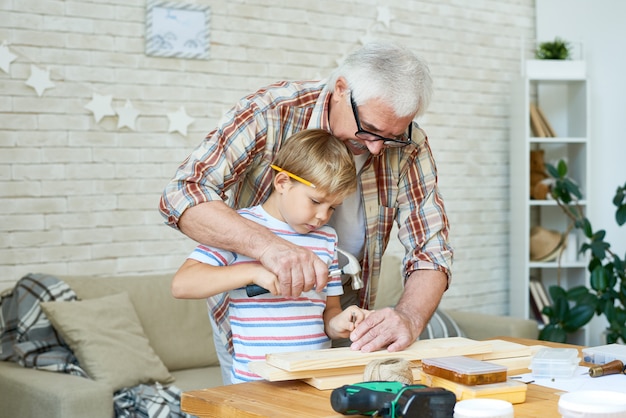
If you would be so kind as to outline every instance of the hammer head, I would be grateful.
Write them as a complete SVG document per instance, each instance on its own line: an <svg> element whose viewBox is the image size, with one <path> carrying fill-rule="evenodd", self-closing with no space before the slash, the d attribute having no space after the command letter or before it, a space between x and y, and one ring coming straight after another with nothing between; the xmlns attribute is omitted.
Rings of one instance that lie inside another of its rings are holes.
<svg viewBox="0 0 626 418"><path fill-rule="evenodd" d="M361 270L360 264L356 258L351 254L337 247L337 252L347 259L347 263L341 267L342 273L351 276L352 289L357 290L363 288L364 284L360 276Z"/></svg>

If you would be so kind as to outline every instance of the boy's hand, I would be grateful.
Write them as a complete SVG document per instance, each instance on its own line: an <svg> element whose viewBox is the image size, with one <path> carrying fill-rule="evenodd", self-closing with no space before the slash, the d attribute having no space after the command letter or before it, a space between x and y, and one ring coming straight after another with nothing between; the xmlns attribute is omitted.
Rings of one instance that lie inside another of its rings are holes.
<svg viewBox="0 0 626 418"><path fill-rule="evenodd" d="M329 323L329 332L333 334L333 338L347 338L354 329L372 312L365 309L362 309L355 305L353 305L348 307L330 320Z"/></svg>
<svg viewBox="0 0 626 418"><path fill-rule="evenodd" d="M251 271L252 283L260 286L268 290L272 295L276 296L280 295L280 284L276 275L267 269L259 263L251 264Z"/></svg>

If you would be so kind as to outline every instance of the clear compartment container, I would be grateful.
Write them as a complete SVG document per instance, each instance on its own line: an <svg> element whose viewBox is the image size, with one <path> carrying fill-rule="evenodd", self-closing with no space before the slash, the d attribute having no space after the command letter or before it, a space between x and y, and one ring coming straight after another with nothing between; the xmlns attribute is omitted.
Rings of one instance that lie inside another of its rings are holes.
<svg viewBox="0 0 626 418"><path fill-rule="evenodd" d="M578 349L562 348L542 348L534 355L529 368L532 372L532 376L538 378L568 378L572 377L580 361Z"/></svg>

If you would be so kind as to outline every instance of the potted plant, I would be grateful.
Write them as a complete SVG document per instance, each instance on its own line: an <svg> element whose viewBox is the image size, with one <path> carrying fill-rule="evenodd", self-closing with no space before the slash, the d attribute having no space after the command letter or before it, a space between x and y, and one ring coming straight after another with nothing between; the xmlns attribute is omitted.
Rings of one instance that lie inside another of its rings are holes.
<svg viewBox="0 0 626 418"><path fill-rule="evenodd" d="M567 177L567 164L562 160L555 166L546 163L547 172L554 180L550 192L558 205L569 218L574 228L581 230L586 240L580 246L579 252L583 254L589 253L588 269L590 273L590 287L582 286L565 289L558 285L548 288L553 304L545 307L542 311L550 320L541 331L538 339L557 342L566 342L567 334L574 332L586 324L596 315L604 315L608 323L606 338L607 343L626 342L626 255L622 258L611 250L611 244L605 240L607 233L603 230L594 231L579 202L582 196L578 185ZM626 222L626 183L618 187L612 203L616 206L615 220L620 227Z"/></svg>
<svg viewBox="0 0 626 418"><path fill-rule="evenodd" d="M534 78L578 78L583 79L586 74L586 67L584 62L579 59L572 59L572 47L571 43L558 37L551 41L539 42L534 51L534 59L527 60L526 65L526 72L529 77Z"/></svg>
<svg viewBox="0 0 626 418"><path fill-rule="evenodd" d="M535 51L535 58L543 60L566 60L570 58L570 54L571 48L570 43L558 37L556 37L554 41L540 42L537 47Z"/></svg>

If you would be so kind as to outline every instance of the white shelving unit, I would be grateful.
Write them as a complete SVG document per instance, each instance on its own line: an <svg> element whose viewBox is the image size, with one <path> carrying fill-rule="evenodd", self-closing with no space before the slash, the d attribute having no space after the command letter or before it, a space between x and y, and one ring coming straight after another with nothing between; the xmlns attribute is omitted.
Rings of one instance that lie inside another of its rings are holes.
<svg viewBox="0 0 626 418"><path fill-rule="evenodd" d="M513 82L512 95L510 162L510 199L511 207L510 230L510 301L511 315L524 318L535 318L530 302L529 289L530 277L540 278L547 292L551 285L558 283L565 288L588 284L587 264L576 251L564 251L559 263L555 261L545 262L530 262L530 228L537 225L564 233L568 226L568 220L554 200L534 200L530 198L530 150L541 149L545 151L545 162L555 164L560 159L565 159L568 165L568 175L578 183L585 199L590 184L589 133L589 89L585 61L528 60L523 62L521 78ZM538 104L556 133L556 137L533 137L530 125L530 103ZM582 329L569 342L587 345L589 338L587 329ZM583 236L574 228L568 246L578 248ZM588 201L582 200L582 204L587 211Z"/></svg>

